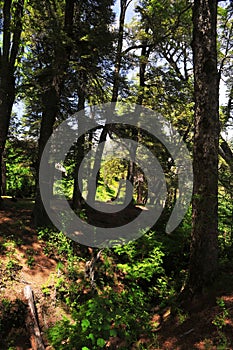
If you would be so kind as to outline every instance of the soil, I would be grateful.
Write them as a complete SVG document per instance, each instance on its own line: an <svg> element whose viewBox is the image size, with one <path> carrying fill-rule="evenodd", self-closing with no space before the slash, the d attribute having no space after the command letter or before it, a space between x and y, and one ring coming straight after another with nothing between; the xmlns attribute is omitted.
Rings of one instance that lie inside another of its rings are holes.
<svg viewBox="0 0 233 350"><path fill-rule="evenodd" d="M58 306L51 296L48 301L41 288L57 273L57 260L44 255L43 243L38 240L32 221L32 202L23 200L13 202L9 200L4 200L4 206L0 211L0 244L6 238L12 237L17 244L13 247L8 247L8 254L0 250L1 261L0 270L1 274L0 285L0 300L7 299L12 301L21 300L25 302L23 292L25 285L30 285L33 291L37 309L40 327L47 350L51 349L44 335L44 330L57 321L66 313L64 309ZM233 283L227 281L233 281L233 272L230 266L225 272L226 280L214 291L212 300L203 300L198 302L196 307L186 312L181 309L177 311L175 317L169 308L161 311L156 308L152 311L152 324L154 328L155 341L153 346L149 345L148 340L142 336L137 345L143 343L145 349L148 343L148 350L188 350L197 349L201 350L208 349L233 349ZM9 338L14 340L16 350L31 350L29 336L24 326L20 329L10 329ZM221 297L224 301L228 313L224 318L222 330L212 322L222 315L222 308L216 304L216 297ZM124 214L124 218L129 218L137 216L143 208L131 208ZM14 268L10 269L10 275L5 278L6 266L9 260L14 260ZM10 349L0 342L0 350ZM102 217L91 218L97 223L99 219L101 226ZM33 261L29 262L33 250ZM132 350L137 348L132 346Z"/></svg>

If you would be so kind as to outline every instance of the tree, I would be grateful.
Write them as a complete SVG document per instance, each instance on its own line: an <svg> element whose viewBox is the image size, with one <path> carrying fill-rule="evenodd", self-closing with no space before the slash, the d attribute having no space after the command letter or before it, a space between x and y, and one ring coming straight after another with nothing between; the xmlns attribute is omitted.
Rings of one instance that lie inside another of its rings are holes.
<svg viewBox="0 0 233 350"><path fill-rule="evenodd" d="M67 0L63 2L56 1L37 2L33 3L33 14L32 23L34 20L36 30L32 34L33 42L30 49L34 52L33 58L36 68L32 69L32 75L36 80L39 99L42 107L40 111L41 117L38 158L38 165L45 146L53 131L53 127L65 119L67 114L83 109L86 101L93 104L94 85L99 86L99 77L103 63L111 50L111 42L112 36L109 29L113 19L112 12L112 0L103 0L97 3L93 1L81 1ZM39 183L37 186L37 192L34 213L36 225L46 225L50 221L45 212L40 195ZM48 173L45 182L49 183L48 194L53 192L53 166L48 166ZM81 195L77 185L77 177L75 177L73 203L77 207L81 201ZM84 136L78 145L78 152L77 163L79 164L84 152ZM103 46L103 37L105 37L105 45ZM71 99L77 101L75 104Z"/></svg>
<svg viewBox="0 0 233 350"><path fill-rule="evenodd" d="M38 77L38 84L40 87L40 93L42 109L42 115L40 127L38 158L36 196L34 212L34 221L37 226L50 225L50 220L44 208L40 194L39 181L39 164L46 144L53 131L54 124L58 117L60 109L60 99L64 83L64 78L65 72L68 67L69 46L67 43L67 38L66 31L69 32L72 25L73 14L68 4L64 9L68 12L63 16L63 5L55 2L47 1L33 4L34 18L37 25L40 29L39 33L34 32L34 49L39 49L39 55L38 59L40 67ZM48 183L48 196L52 194L53 182L53 164L48 164L48 171L46 183ZM40 21L43 17L43 21Z"/></svg>
<svg viewBox="0 0 233 350"><path fill-rule="evenodd" d="M189 274L188 288L192 295L196 295L201 293L213 282L216 277L218 266L218 158L219 136L219 79L217 67L216 29L217 23L217 0L195 0L193 10L193 48L195 104L195 125L193 155L194 187L193 190L193 213L192 217L193 223L191 242L191 252Z"/></svg>
<svg viewBox="0 0 233 350"><path fill-rule="evenodd" d="M110 30L110 26L113 20L113 14L112 10L113 0L103 0L96 3L91 0L80 2L74 21L74 30L73 35L75 39L75 45L73 49L72 57L79 62L76 69L76 87L78 99L77 111L80 111L80 115L85 114L84 109L86 100L90 105L104 101L105 97L103 93L103 82L101 78L104 74L104 70L109 71L109 54L112 50L113 36ZM87 141L92 142L92 132L90 131L89 135L81 135L77 143L77 152L75 162L73 198L72 205L73 209L80 209L82 204L82 189L79 188L78 179L79 168L85 154ZM105 46L102 42L103 37L105 37Z"/></svg>
<svg viewBox="0 0 233 350"><path fill-rule="evenodd" d="M12 109L15 99L15 73L17 66L17 57L19 52L22 29L22 21L24 9L24 1L22 0L14 1L10 0L0 1L0 13L2 22L0 29L0 33L2 36L2 47L0 47L0 164L2 164L2 159L9 128ZM2 166L0 166L0 196L1 198L2 184Z"/></svg>
<svg viewBox="0 0 233 350"><path fill-rule="evenodd" d="M121 0L120 4L119 27L118 28L116 50L114 61L113 84L112 88L111 101L112 103L116 103L118 99L119 92L121 80L121 76L120 72L121 72L123 56L122 52L124 37L124 31L126 12L128 7L132 0ZM88 191L87 198L88 202L94 202L96 194L96 190L98 185L100 174L100 169L101 161L104 149L104 142L106 142L107 137L109 129L108 121L106 121L106 125L104 125L99 137L98 146L95 158L93 167L88 185Z"/></svg>
<svg viewBox="0 0 233 350"><path fill-rule="evenodd" d="M146 45L150 50L150 58L145 78L145 100L145 104L154 109L170 120L173 125L177 127L186 142L192 128L193 116L193 80L192 57L192 52L190 44L192 37L191 29L192 25L191 6L187 1L181 0L173 2L167 0L159 2L151 0L141 0L138 8L141 18L141 37L143 32L147 28L147 41L138 45L138 47Z"/></svg>

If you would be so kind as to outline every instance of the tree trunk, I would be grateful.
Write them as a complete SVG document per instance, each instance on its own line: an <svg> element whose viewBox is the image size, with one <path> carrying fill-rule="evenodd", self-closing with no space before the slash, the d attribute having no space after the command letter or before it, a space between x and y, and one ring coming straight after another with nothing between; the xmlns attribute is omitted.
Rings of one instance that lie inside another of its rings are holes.
<svg viewBox="0 0 233 350"><path fill-rule="evenodd" d="M81 209L83 200L82 193L82 188L79 187L78 178L79 171L80 165L84 157L85 151L85 134L82 134L78 140L77 143L77 153L75 161L74 183L73 193L72 204L72 208L75 209ZM85 102L85 92L80 90L79 94L78 107L78 111L82 111L84 114ZM83 85L87 78L86 76L85 76L83 83Z"/></svg>
<svg viewBox="0 0 233 350"><path fill-rule="evenodd" d="M44 110L42 114L42 118L40 132L39 145L38 164L37 175L36 196L34 210L34 222L37 227L50 226L51 222L44 207L41 197L40 191L39 176L39 166L43 151L45 147L48 140L52 134L54 125L58 111L59 95L58 90L51 83L51 87L44 93L43 100L43 106ZM48 187L48 197L47 199L49 202L52 195L53 189L53 176L52 165L48 161L47 177L46 181L43 185Z"/></svg>
<svg viewBox="0 0 233 350"><path fill-rule="evenodd" d="M192 295L197 295L202 293L206 287L210 286L215 279L218 267L218 156L219 134L219 93L217 63L216 36L217 10L217 0L195 0L193 11L193 42L195 90L195 124L193 158L194 184L193 195L193 214L192 218L193 222L191 246L191 251L188 288Z"/></svg>
<svg viewBox="0 0 233 350"><path fill-rule="evenodd" d="M121 0L120 3L120 7L119 28L118 35L117 50L116 54L115 67L113 81L113 86L112 97L111 102L117 102L119 89L120 81L120 74L122 58L122 53L124 34L124 28L126 12L129 3L128 0Z"/></svg>
<svg viewBox="0 0 233 350"><path fill-rule="evenodd" d="M6 191L7 187L6 182L7 178L6 177L6 163L4 157L5 157L5 153L4 151L2 162L2 185L1 183L2 189L2 195L5 196L6 196Z"/></svg>
<svg viewBox="0 0 233 350"><path fill-rule="evenodd" d="M132 198L131 204L133 202L134 186L135 164L139 132L135 127L132 132L132 137L136 143L137 144L133 145L130 151L130 159L128 167L127 178L127 179L131 184L131 186L127 184L126 187L126 193L125 200L127 201L128 198ZM149 58L150 53L150 49L147 45L147 40L143 40L142 44L143 46L141 50L140 64L139 69L139 90L138 94L137 103L138 105L142 105L143 103L145 91L145 79L146 69ZM148 33L148 29L146 29L145 33Z"/></svg>
<svg viewBox="0 0 233 350"><path fill-rule="evenodd" d="M22 20L24 5L24 1L18 1L13 4L11 0L5 0L4 2L2 14L3 27L2 46L0 49L0 165L2 165L3 154L8 133L12 109L15 98L15 79L14 75L16 58L18 54L22 29ZM0 166L0 198L2 194L2 167Z"/></svg>
<svg viewBox="0 0 233 350"><path fill-rule="evenodd" d="M14 78L10 69L5 69L6 65L1 62L0 83L0 102L1 100L0 107L0 164L3 165L3 157L5 146L6 141L8 133L12 109L15 97L15 82ZM1 173L0 176L0 196L2 196L3 185L2 181L3 177L2 170L2 165L0 168Z"/></svg>
<svg viewBox="0 0 233 350"><path fill-rule="evenodd" d="M39 227L50 226L51 222L44 207L41 197L39 185L39 164L46 144L53 132L54 124L58 115L60 98L64 80L64 74L67 68L71 49L70 45L62 45L55 47L55 51L54 53L55 59L53 63L51 63L51 70L54 74L50 78L49 86L42 86L43 90L45 90L42 97L42 105L43 111L40 132L39 145L38 164L37 175L36 196L34 210L33 212L35 225ZM74 4L74 0L67 0L66 3L65 12L64 29L69 37L72 33ZM43 185L48 187L48 198L45 199L49 201L53 193L54 169L53 164L48 164L48 174ZM51 6L50 2L47 6Z"/></svg>
<svg viewBox="0 0 233 350"><path fill-rule="evenodd" d="M128 6L131 1L125 0L120 0L120 10L119 25L117 46L116 53L115 66L113 78L113 87L111 101L113 103L117 102L119 90L120 80L120 73L122 62L122 53L124 34L124 30L126 11ZM101 161L104 149L104 141L105 143L107 138L108 132L108 125L104 125L99 140L93 168L90 175L90 179L88 183L88 190L87 199L89 203L94 202L100 175L100 170Z"/></svg>

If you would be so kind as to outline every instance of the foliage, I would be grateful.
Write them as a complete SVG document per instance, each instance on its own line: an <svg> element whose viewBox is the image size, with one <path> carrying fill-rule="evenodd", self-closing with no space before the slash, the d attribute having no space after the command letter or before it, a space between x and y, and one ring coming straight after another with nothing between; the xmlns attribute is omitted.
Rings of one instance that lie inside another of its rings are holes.
<svg viewBox="0 0 233 350"><path fill-rule="evenodd" d="M73 252L72 241L68 238L61 232L58 232L51 229L44 229L38 231L38 239L43 241L44 243L44 250L45 254L51 256L51 254L55 256L59 256L59 257L63 256L63 259L69 258L73 256Z"/></svg>
<svg viewBox="0 0 233 350"><path fill-rule="evenodd" d="M72 321L65 319L48 330L48 337L52 345L57 349L62 349L65 343L66 349L80 349L84 347L91 349L100 349L113 340L124 339L126 344L121 349L126 349L131 344L137 341L139 334L147 334L150 330L150 302L159 295L165 297L169 294L168 280L162 266L162 260L161 243L156 250L153 244L153 234L145 240L145 248L143 252L138 252L135 246L131 245L104 251L96 273L96 281L97 289L93 290L90 286L89 280L85 277L82 265L83 258L77 256L72 242L61 233L45 230L41 230L38 235L45 245L45 253L54 254L59 261L58 268L59 272L54 281L57 298L68 306L72 315ZM123 282L120 264L116 263L127 254L131 264L131 274ZM150 282L155 275L158 280L155 288L148 295L147 290L141 281ZM48 284L43 286L43 290L46 295L51 295L51 280ZM150 258L140 260L141 254L146 255L146 249ZM138 272L136 267L141 266ZM145 274L147 269L150 275Z"/></svg>
<svg viewBox="0 0 233 350"><path fill-rule="evenodd" d="M219 345L218 344L218 349L225 349L228 345L228 340L223 330L226 325L226 321L229 315L229 312L227 308L226 307L224 300L221 298L217 298L217 304L221 311L215 316L212 322L216 327L218 332L219 337L218 341Z"/></svg>
<svg viewBox="0 0 233 350"><path fill-rule="evenodd" d="M121 34L124 38L118 81L119 99L125 103L138 102L160 113L176 127L190 152L193 146L194 88L192 41L192 2L184 0L174 1L139 0L136 12L137 17L120 32L116 28L112 0L89 1L36 1L26 2L20 47L15 67L15 76L17 85L16 96L24 105L22 121L18 116L12 119L4 156L7 180L7 194L16 197L35 197L36 172L39 168L38 159L38 143L41 139L40 131L46 103L51 114L55 117L54 127L85 105L93 112L95 104L110 101L116 73L117 44ZM71 316L48 329L48 338L55 349L101 349L107 346L116 348L114 341L123 349L129 349L142 336L151 336L150 322L154 306L161 308L174 303L177 295L186 285L189 267L191 231L191 207L180 226L170 235L165 234L165 226L176 199L178 179L171 156L161 143L142 130L137 135L141 144L149 149L162 166L166 179L168 196L163 214L156 225L149 231L145 230L139 239L122 246L104 250L94 268L95 284L91 283L85 269L87 263L96 253L95 249L81 246L70 240L64 233L48 229L39 230L38 237L46 255L57 261L57 270L42 287L43 294L49 299L53 293L58 301ZM219 76L225 78L227 103L221 108L220 120L221 128L226 131L232 120L232 6L228 0L223 7L219 1L218 18L218 60ZM224 158L219 161L219 256L222 264L232 264L233 252L232 232L233 228L232 154L229 163ZM99 175L96 199L106 202L116 198L121 201L126 189L120 186L129 173L127 161L118 155L114 158L103 156ZM16 247L21 244L16 238L1 236L0 253L6 258L0 267L3 286L6 279L14 280L20 268L16 254ZM68 199L72 199L77 158L83 151L75 144L63 162L68 175L54 182L54 195L64 194ZM15 309L23 316L23 305L4 300L0 306L0 333L5 334L10 322L21 326ZM217 300L221 312L212 320L224 342L223 332L228 312L223 300ZM85 152L95 148L99 141L100 129L85 135ZM134 200L137 195L137 176L142 175L144 199L150 179L144 179L143 169L134 165ZM125 138L134 135L134 131L126 127L116 135L111 129L108 136L113 139L122 134ZM57 99L53 109L45 93L52 87L56 89ZM33 249L28 249L23 256L27 261L28 266L32 268L35 261ZM178 319L180 324L186 320L187 315L177 306ZM80 218L87 221L87 210L81 207L77 211ZM3 12L0 8L0 31L2 27ZM74 3L74 9L67 13L67 7ZM87 181L85 181L83 197L87 194ZM15 229L21 229L21 222L16 222ZM132 1L125 1L126 8ZM91 171L88 166L86 178ZM200 199L198 193L193 199ZM120 346L120 339L125 341Z"/></svg>
<svg viewBox="0 0 233 350"><path fill-rule="evenodd" d="M22 267L19 263L17 254L16 249L20 246L21 242L21 240L16 238L12 235L4 236L2 234L0 245L0 255L7 258L0 264L1 280L1 284L3 287L6 285L7 281L11 281L15 279L19 273Z"/></svg>
<svg viewBox="0 0 233 350"><path fill-rule="evenodd" d="M220 330L222 330L223 326L224 327L227 316L228 318L229 313L226 307L224 300L220 298L217 299L217 304L221 310L221 312L215 316L214 320L211 322Z"/></svg>
<svg viewBox="0 0 233 350"><path fill-rule="evenodd" d="M57 349L62 349L65 343L66 349L80 349L84 347L91 349L100 349L114 340L124 339L125 343L119 348L128 349L129 345L137 342L139 334L150 334L150 315L151 305L157 302L163 307L171 303L176 293L176 284L166 273L164 267L164 250L169 254L169 249L172 253L173 242L169 242L171 246L165 246L168 241L159 241L155 232L147 232L137 241L109 250L105 250L102 254L101 261L95 269L96 275L96 290L92 289L88 280L84 274L84 270L80 267L81 259L78 265L73 264L73 274L67 273L64 264L63 253L67 256L68 267L72 254L74 263L77 258L74 252L70 253L70 242L61 233L45 232L40 231L39 237L44 239L48 248L52 243L54 252L63 263L59 268L60 272L55 281L57 297L68 306L72 314L72 321L65 319L48 330L48 337L52 345ZM43 287L44 293L50 295L50 281L48 285ZM181 248L178 244L177 251ZM174 271L178 266L173 266ZM58 253L58 247L62 247Z"/></svg>
<svg viewBox="0 0 233 350"><path fill-rule="evenodd" d="M139 333L149 331L148 319L149 315L145 309L146 301L146 297L137 285L132 288L123 290L119 293L109 287L99 291L98 293L81 305L79 305L77 310L73 310L73 314L74 324L66 320L64 320L48 331L50 340L53 346L57 349L62 349L62 344L66 344L66 349L79 349L84 346L90 349L101 349L114 337L118 337L125 340L126 344L122 347L126 349L128 345L136 341Z"/></svg>
<svg viewBox="0 0 233 350"><path fill-rule="evenodd" d="M9 139L6 145L5 156L6 171L7 183L7 194L12 196L21 198L24 197L33 197L35 190L35 176L36 146L33 141L14 138Z"/></svg>
<svg viewBox="0 0 233 350"><path fill-rule="evenodd" d="M187 262L185 262L185 255L186 253L184 247L186 246L189 251L188 238L177 232L171 237L165 235L161 235L153 231L149 231L136 241L123 246L116 247L114 250L121 262L117 264L118 269L124 273L125 283L130 284L136 282L143 290L147 292L153 302L156 301L164 306L168 303L172 302L177 290L181 288L185 281L185 272L187 268Z"/></svg>

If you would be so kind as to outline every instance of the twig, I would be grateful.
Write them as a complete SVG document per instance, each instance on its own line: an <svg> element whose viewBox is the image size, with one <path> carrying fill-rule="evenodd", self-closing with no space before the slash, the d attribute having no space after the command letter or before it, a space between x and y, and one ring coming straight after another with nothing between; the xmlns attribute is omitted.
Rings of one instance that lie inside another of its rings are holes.
<svg viewBox="0 0 233 350"><path fill-rule="evenodd" d="M189 334L195 330L193 327L192 329L191 329L179 336L179 337L183 337Z"/></svg>

